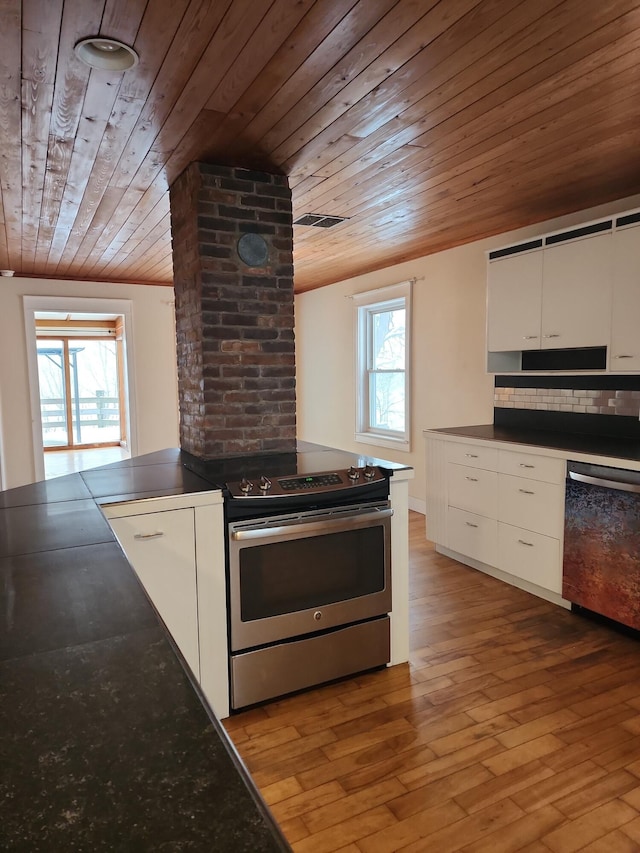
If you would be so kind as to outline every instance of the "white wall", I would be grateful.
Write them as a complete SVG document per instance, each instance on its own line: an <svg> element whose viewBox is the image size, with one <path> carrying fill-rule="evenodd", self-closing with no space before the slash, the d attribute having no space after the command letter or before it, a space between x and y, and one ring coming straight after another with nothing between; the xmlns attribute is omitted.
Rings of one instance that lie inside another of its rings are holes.
<svg viewBox="0 0 640 853"><path fill-rule="evenodd" d="M423 429L489 423L493 421L493 376L486 374L485 328L486 324L486 251L534 236L640 206L640 195L619 201L425 257L296 296L296 332L298 436L302 439L413 465L416 476L410 483L410 506L424 511L425 491ZM412 452L406 453L355 442L354 320L352 294L392 284L415 277L413 304Z"/></svg>
<svg viewBox="0 0 640 853"><path fill-rule="evenodd" d="M135 373L137 453L141 454L179 445L173 290L169 287L82 282L16 277L0 279L0 384L2 405L0 411L0 466L3 488L10 488L35 481L35 474L25 330L22 297L26 295L128 300L132 303L133 335L127 345L132 345Z"/></svg>

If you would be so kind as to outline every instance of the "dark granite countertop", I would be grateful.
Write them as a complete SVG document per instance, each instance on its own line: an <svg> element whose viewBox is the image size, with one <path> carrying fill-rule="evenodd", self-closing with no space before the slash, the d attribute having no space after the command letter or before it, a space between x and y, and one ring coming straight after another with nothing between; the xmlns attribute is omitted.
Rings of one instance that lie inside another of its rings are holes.
<svg viewBox="0 0 640 853"><path fill-rule="evenodd" d="M0 792L5 806L0 827L0 848L4 851L225 851L281 851L289 849L219 723L210 715L96 503L109 499L127 500L210 490L212 485L183 467L180 450L169 450L0 493Z"/></svg>
<svg viewBox="0 0 640 853"><path fill-rule="evenodd" d="M442 428L428 431L451 436L526 445L560 451L567 454L583 454L589 456L600 456L622 461L626 460L636 463L640 462L640 442L632 439L618 438L575 433L555 432L548 430L527 430L490 424Z"/></svg>

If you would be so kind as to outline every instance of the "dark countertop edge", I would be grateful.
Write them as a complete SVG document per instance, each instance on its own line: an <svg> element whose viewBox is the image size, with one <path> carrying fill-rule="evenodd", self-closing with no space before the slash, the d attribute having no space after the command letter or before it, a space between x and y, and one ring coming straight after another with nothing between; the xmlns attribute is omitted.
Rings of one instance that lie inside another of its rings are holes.
<svg viewBox="0 0 640 853"><path fill-rule="evenodd" d="M190 667L142 583L139 584L147 599L168 642L192 688L197 696L216 734L220 740L267 827L271 831L274 840L284 853L291 853L292 849L255 783L229 735L211 707ZM182 491L166 495L161 495L150 493L143 496L128 498L124 502L148 499L155 496L166 497L179 497L193 493L188 491ZM135 577L139 578L131 565L122 547L114 534L114 539ZM110 498L94 498L99 507L110 501ZM209 491L220 491L212 487Z"/></svg>
<svg viewBox="0 0 640 853"><path fill-rule="evenodd" d="M576 454L591 456L605 457L624 462L640 463L640 443L631 439L623 439L606 436L598 436L575 433L562 433L543 430L524 430L487 424L425 429L423 433L434 433L446 436L523 445L550 450L559 451L567 455Z"/></svg>
<svg viewBox="0 0 640 853"><path fill-rule="evenodd" d="M212 709L186 661L146 591L141 587L155 615L165 639L169 644L216 734L224 747L266 826L271 833L274 843L285 853L289 853L292 849L236 749L231 739ZM32 501L19 504L18 508L58 503L71 504L81 502L94 504L100 511L106 503L140 501L156 497L179 497L206 492L219 492L217 487L199 477L204 488L197 490L177 486L169 490L155 490L142 493L120 493L112 495L95 495L82 476L84 471L64 475L69 480L80 480L91 493L84 497L66 497L49 499L45 496ZM119 469L176 463L180 457L179 451L176 460L155 459L151 463L144 456L132 458L130 465L125 466L120 463L111 463L89 471L103 471L110 468ZM94 543L81 543L56 549L65 551L67 547L79 549L107 541L117 544L133 575L138 577L109 525L110 538ZM39 483L16 486L16 490L27 490L31 486L37 487ZM5 507L0 506L0 512L17 508L11 506ZM147 454L148 458L159 457L161 453ZM23 556L30 556L30 551Z"/></svg>
<svg viewBox="0 0 640 853"><path fill-rule="evenodd" d="M259 790L229 735L209 704L199 684L161 617L152 602L148 599L165 634L166 638L199 700L210 722L223 745L242 781L266 825L271 830L274 840L280 847L283 853L291 853L292 849Z"/></svg>

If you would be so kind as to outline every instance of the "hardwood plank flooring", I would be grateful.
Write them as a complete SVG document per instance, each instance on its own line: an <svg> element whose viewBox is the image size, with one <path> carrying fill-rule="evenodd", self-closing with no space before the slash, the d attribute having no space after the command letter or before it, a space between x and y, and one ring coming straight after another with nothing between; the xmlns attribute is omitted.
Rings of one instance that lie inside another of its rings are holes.
<svg viewBox="0 0 640 853"><path fill-rule="evenodd" d="M640 850L640 644L634 639L580 617L440 555L424 537L424 516L411 512L410 521L411 662L355 677L239 713L225 721L226 729L296 853L421 853L523 851L530 853L569 853L573 851L620 853Z"/></svg>

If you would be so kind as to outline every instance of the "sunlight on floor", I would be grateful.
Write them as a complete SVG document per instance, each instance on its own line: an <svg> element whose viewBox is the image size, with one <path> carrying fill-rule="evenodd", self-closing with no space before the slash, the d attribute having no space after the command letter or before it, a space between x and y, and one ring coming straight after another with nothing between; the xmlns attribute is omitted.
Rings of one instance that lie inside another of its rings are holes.
<svg viewBox="0 0 640 853"><path fill-rule="evenodd" d="M128 448L116 447L94 448L78 450L71 450L48 452L44 453L45 479L49 479L127 459L131 456Z"/></svg>

